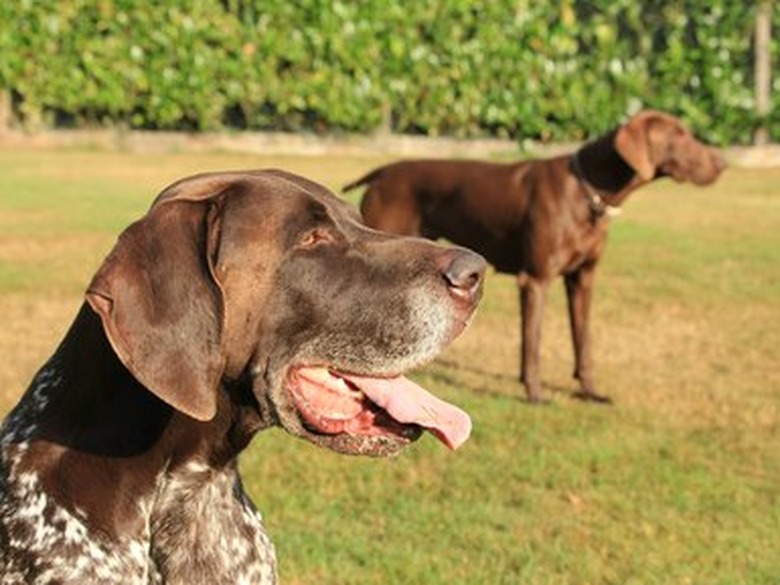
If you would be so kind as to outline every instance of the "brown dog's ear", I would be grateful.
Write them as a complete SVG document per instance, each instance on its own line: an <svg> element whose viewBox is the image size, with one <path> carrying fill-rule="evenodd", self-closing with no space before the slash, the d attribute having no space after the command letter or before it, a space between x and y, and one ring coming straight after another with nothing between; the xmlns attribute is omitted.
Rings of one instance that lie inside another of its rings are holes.
<svg viewBox="0 0 780 585"><path fill-rule="evenodd" d="M656 166L653 159L650 137L650 126L655 117L654 112L643 112L633 117L625 124L619 128L615 137L615 149L624 161L630 165L644 182L652 180L656 173Z"/></svg>
<svg viewBox="0 0 780 585"><path fill-rule="evenodd" d="M221 290L213 275L212 256L216 245L218 222L215 205L206 200L168 200L153 207L146 216L126 229L94 277L85 296L90 306L100 315L106 335L119 358L137 380L157 396L181 412L201 421L213 419L217 408L217 390L224 366L221 345L223 302Z"/></svg>

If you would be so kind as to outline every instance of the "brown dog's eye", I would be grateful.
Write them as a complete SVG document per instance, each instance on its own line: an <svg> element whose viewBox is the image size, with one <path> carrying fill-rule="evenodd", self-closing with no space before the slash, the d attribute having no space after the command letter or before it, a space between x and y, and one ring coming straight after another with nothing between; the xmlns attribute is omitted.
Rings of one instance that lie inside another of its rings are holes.
<svg viewBox="0 0 780 585"><path fill-rule="evenodd" d="M298 247L306 249L314 247L318 245L332 242L333 240L332 236L327 232L319 229L315 229L306 233L299 242Z"/></svg>

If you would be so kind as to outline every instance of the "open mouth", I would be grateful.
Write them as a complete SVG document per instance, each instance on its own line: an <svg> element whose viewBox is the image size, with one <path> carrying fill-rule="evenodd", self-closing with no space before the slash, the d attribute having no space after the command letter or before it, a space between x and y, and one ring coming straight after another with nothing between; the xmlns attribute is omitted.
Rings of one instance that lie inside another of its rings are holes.
<svg viewBox="0 0 780 585"><path fill-rule="evenodd" d="M325 435L378 436L392 435L409 440L414 440L420 435L421 429L429 431L452 450L456 449L468 439L471 429L470 417L458 408L438 398L404 376L386 377L376 377L347 374L325 367L296 366L290 369L287 378L287 385L297 410L308 428L314 432Z"/></svg>

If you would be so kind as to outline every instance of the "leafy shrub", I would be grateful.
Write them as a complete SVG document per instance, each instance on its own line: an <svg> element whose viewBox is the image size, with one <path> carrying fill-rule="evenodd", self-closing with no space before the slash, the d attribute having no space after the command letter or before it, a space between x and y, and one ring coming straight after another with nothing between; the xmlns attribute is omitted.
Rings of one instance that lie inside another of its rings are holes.
<svg viewBox="0 0 780 585"><path fill-rule="evenodd" d="M748 143L758 122L754 109L752 37L755 3L726 0L553 0L544 3L531 0L443 0L424 2L361 0L173 0L161 3L126 0L17 0L0 3L0 87L11 92L17 116L27 125L119 125L136 128L196 130L230 128L368 132L388 123L392 131L463 136L491 135L548 141L575 140L603 131L641 107L655 107L681 115L701 135L717 143ZM780 104L776 98L768 125L780 139Z"/></svg>

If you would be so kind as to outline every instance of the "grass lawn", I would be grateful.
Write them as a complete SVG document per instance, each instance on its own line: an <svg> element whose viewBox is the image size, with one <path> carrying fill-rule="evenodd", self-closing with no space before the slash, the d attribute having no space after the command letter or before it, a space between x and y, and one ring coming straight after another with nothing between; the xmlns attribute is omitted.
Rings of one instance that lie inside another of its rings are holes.
<svg viewBox="0 0 780 585"><path fill-rule="evenodd" d="M584 404L570 399L572 360L561 285L554 288L546 311L543 344L543 380L554 401L546 407L525 406L517 379L519 344L517 294L511 277L489 274L484 301L472 327L440 358L415 375L431 390L469 410L476 426L470 442L453 454L427 436L392 461L349 458L326 452L274 429L257 437L241 460L247 487L262 512L277 547L282 582L289 585L410 584L777 584L780 577L780 170L730 169L714 187L702 189L662 181L631 196L612 228L608 248L597 278L593 330L599 390L616 399L613 408ZM156 193L173 180L198 171L275 166L302 173L335 189L383 160L367 158L270 158L221 154L142 155L100 152L0 150L0 413L8 410L62 337L82 301L82 292L121 229L144 212Z"/></svg>

